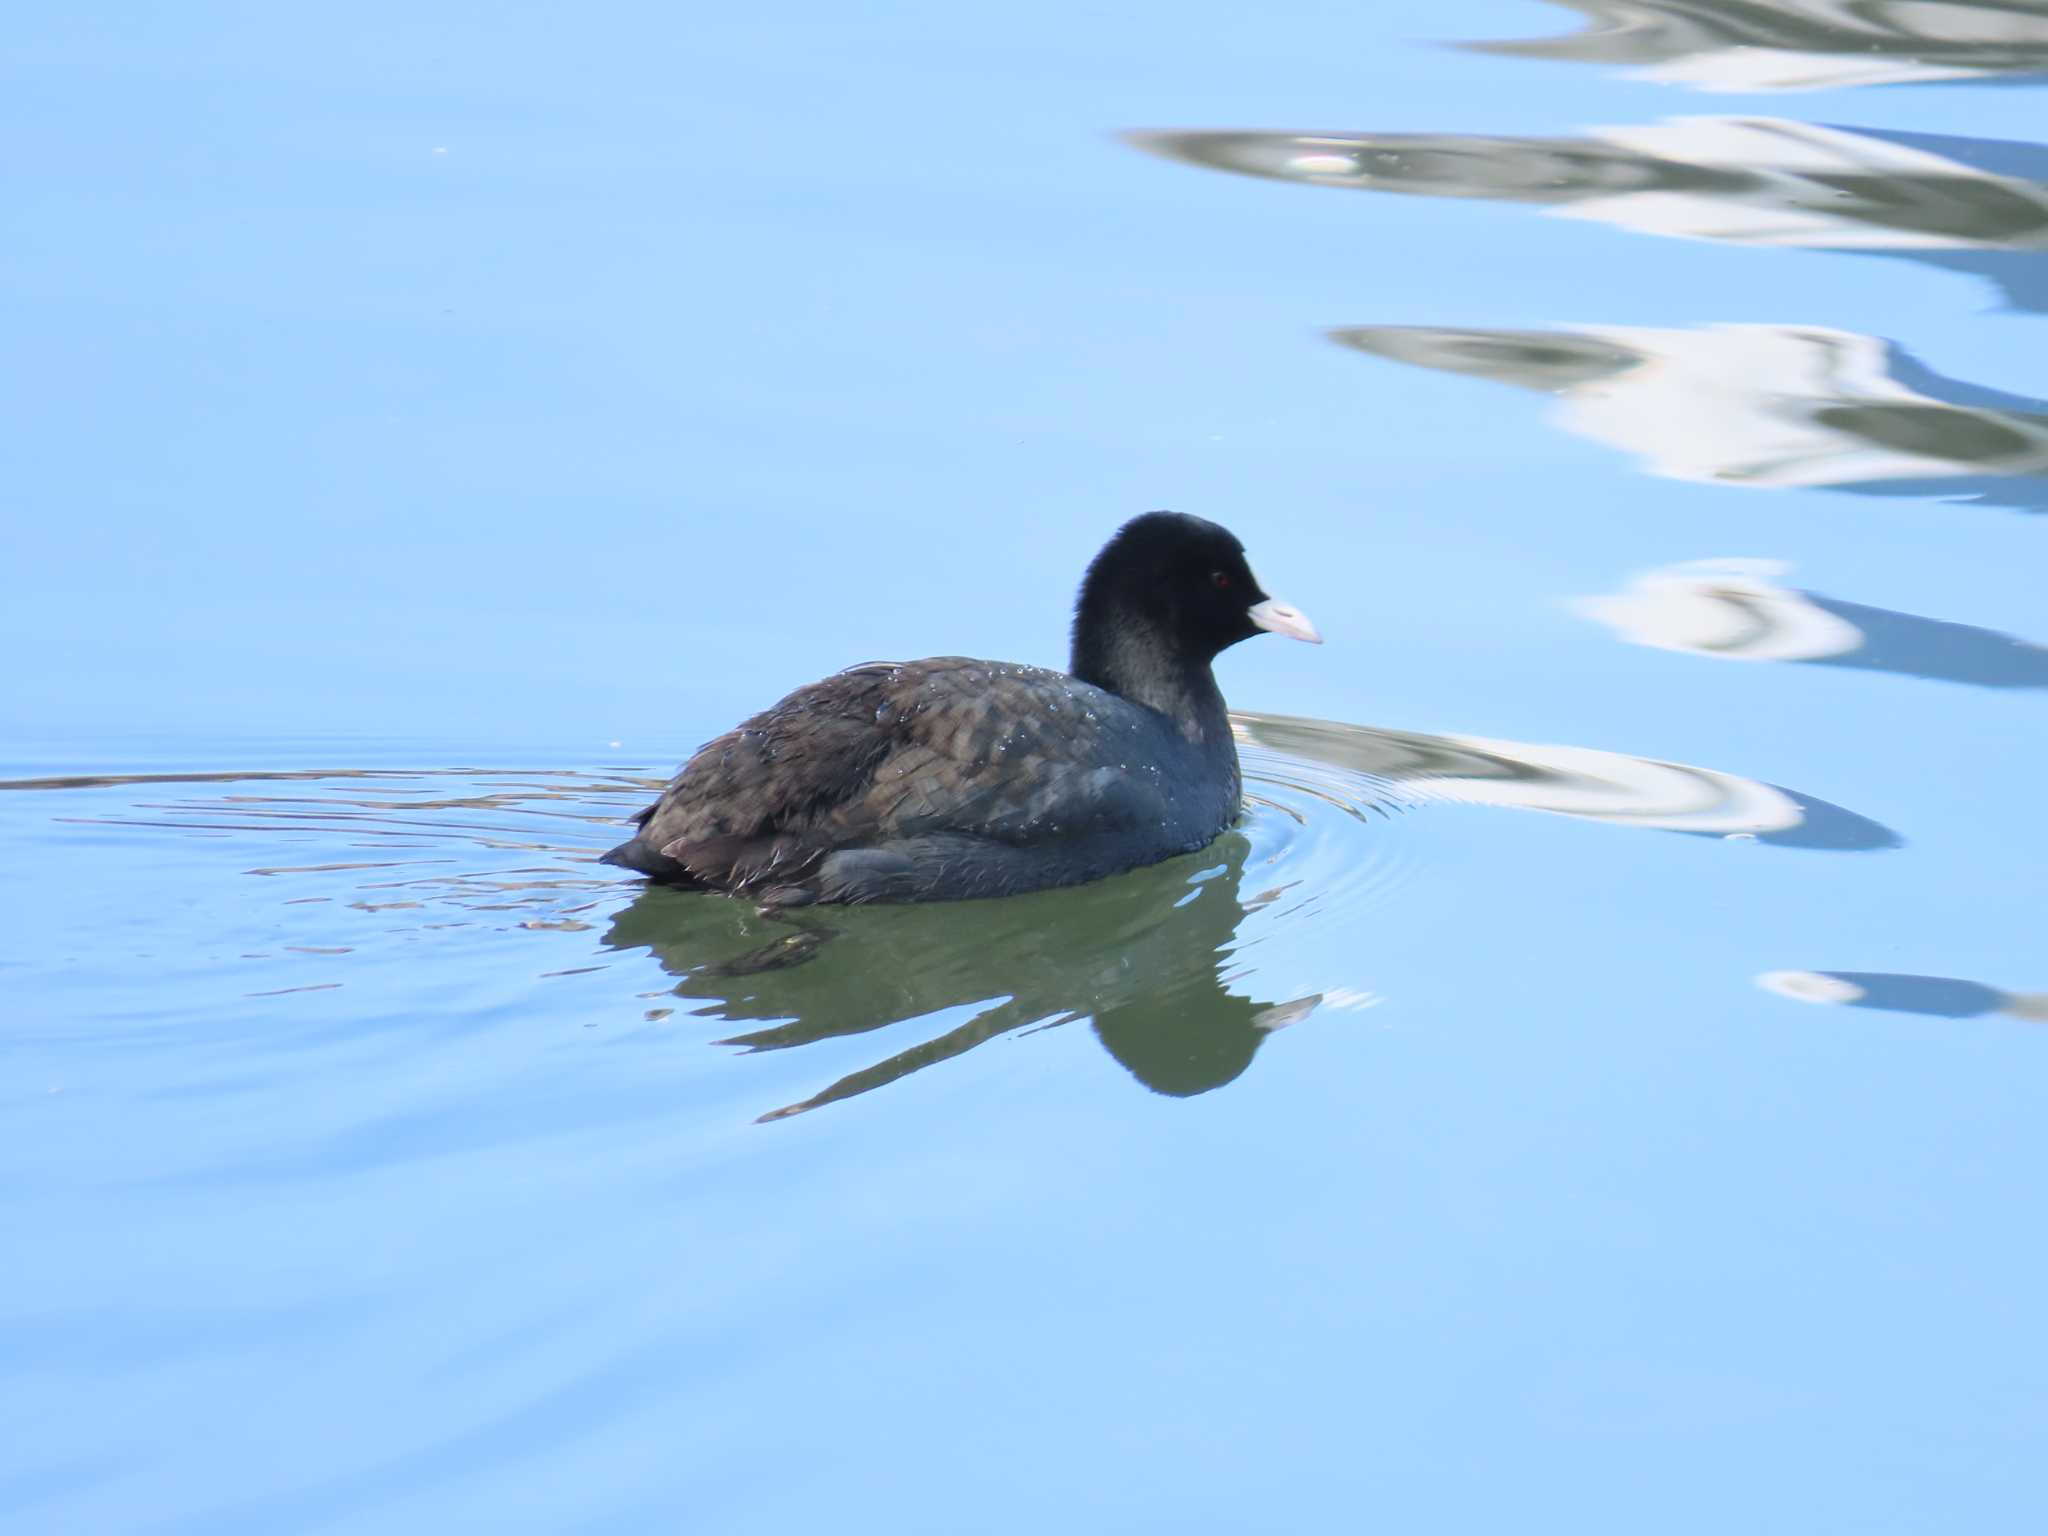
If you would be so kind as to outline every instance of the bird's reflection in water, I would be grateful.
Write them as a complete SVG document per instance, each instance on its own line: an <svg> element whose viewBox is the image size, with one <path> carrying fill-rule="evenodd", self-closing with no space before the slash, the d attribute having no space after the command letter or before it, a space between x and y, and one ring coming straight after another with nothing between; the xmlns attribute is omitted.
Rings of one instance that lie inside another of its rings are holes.
<svg viewBox="0 0 2048 1536"><path fill-rule="evenodd" d="M1266 1036L1314 1011L1321 995L1266 1001L1250 995L1234 962L1245 916L1281 899L1285 888L1243 893L1252 840L1235 830L1201 852L1090 886L989 901L833 909L829 914L770 920L727 898L650 887L616 915L603 941L611 949L648 949L677 981L677 997L702 1000L697 1015L749 1026L722 1041L760 1052L858 1034L965 1005L982 1005L970 1019L761 1118L780 1118L869 1091L1003 1035L1087 1019L1104 1048L1144 1085L1158 1093L1186 1097L1225 1085L1243 1073Z"/></svg>
<svg viewBox="0 0 2048 1536"><path fill-rule="evenodd" d="M1806 1003L1908 1013L1954 1019L2002 1015L2035 1022L2048 1022L2048 993L2013 993L1967 979L1906 973L1774 971L1756 977L1758 986L1779 996Z"/></svg>

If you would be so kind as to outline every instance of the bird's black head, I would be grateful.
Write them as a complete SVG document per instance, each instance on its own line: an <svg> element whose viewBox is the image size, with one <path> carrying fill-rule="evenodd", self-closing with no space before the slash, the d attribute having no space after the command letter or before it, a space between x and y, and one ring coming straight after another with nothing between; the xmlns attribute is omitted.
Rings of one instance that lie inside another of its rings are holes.
<svg viewBox="0 0 2048 1536"><path fill-rule="evenodd" d="M1204 671L1218 652L1265 629L1317 644L1321 637L1301 612L1268 596L1252 574L1239 541L1226 529L1200 518L1168 512L1150 512L1127 522L1091 562L1081 587L1074 620L1071 672L1076 676L1129 697L1142 697L1145 690L1138 673Z"/></svg>

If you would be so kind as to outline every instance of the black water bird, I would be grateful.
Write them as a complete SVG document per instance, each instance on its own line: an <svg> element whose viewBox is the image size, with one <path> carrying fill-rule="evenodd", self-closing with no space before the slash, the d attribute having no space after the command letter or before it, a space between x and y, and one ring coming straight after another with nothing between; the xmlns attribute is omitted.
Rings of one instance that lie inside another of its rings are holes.
<svg viewBox="0 0 2048 1536"><path fill-rule="evenodd" d="M1127 522L1089 565L1076 602L1069 673L959 657L862 665L802 688L697 751L638 822L640 831L603 860L673 884L742 894L771 907L823 902L926 901L1003 895L1089 881L1204 847L1236 819L1241 803L1235 739L1210 664L1220 651L1263 630L1320 643L1307 617L1261 590L1235 537L1214 522L1157 511Z"/></svg>

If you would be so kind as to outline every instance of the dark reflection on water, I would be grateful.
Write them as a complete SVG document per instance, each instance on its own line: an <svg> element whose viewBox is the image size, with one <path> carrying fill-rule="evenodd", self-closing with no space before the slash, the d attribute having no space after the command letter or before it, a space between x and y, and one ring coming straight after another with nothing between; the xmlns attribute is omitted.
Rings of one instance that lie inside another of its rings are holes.
<svg viewBox="0 0 2048 1536"><path fill-rule="evenodd" d="M1460 44L1476 51L1634 67L1647 79L1722 91L1804 90L1942 80L1995 79L2048 73L2048 17L2036 0L1551 0L1589 18L1582 32L1556 38Z"/></svg>
<svg viewBox="0 0 2048 1536"><path fill-rule="evenodd" d="M1780 996L1808 1003L1910 1013L1946 1018L1966 1018L2000 1014L2026 1020L2048 1022L2048 993L2013 993L1965 979L1915 974L1843 971L1773 971L1757 976L1757 985Z"/></svg>
<svg viewBox="0 0 2048 1536"><path fill-rule="evenodd" d="M1844 655L1813 658L1820 664L1899 673L1993 688L2048 688L2048 648L1997 631L1912 615L1810 593L1807 600L1857 629L1864 639L1857 649Z"/></svg>
<svg viewBox="0 0 2048 1536"><path fill-rule="evenodd" d="M1580 600L1573 606L1637 644L1729 660L1792 662L1880 671L1991 688L2048 688L2048 648L1999 632L1847 601L1785 586L1772 579L1788 569L1779 561L1734 559L1687 562L1638 576L1621 595Z"/></svg>
<svg viewBox="0 0 2048 1536"><path fill-rule="evenodd" d="M1683 328L1599 326L1544 331L1392 326L1349 327L1330 333L1341 344L1388 360L1489 379L1554 396L1557 421L1569 431L1641 455L1650 472L1673 478L1753 488L1818 488L1884 495L1932 495L2030 511L2048 508L2048 403L1942 378L1883 338L1829 328L1741 324Z"/></svg>
<svg viewBox="0 0 2048 1536"><path fill-rule="evenodd" d="M1130 134L1137 146L1206 167L1321 186L1532 204L1557 214L1665 236L1731 243L1896 256L1984 276L2018 309L2048 309L2048 150L2035 144L1821 125L1768 117L1691 117L1650 124L1596 128L1576 137L1197 131Z"/></svg>
<svg viewBox="0 0 2048 1536"><path fill-rule="evenodd" d="M1408 878L1408 850L1399 815L1409 804L1397 785L1369 770L1268 751L1248 742L1243 751L1247 813L1239 826L1200 852L1090 885L997 900L927 905L823 908L771 917L724 897L646 887L615 915L601 942L612 950L645 949L677 980L674 995L697 1002L692 1015L746 1026L721 1041L756 1053L854 1036L973 1005L967 1020L892 1051L761 1119L776 1120L873 1090L1003 1036L1085 1022L1097 1040L1138 1082L1161 1094L1187 1098L1239 1078L1270 1034L1319 1010L1355 1010L1376 1002L1350 948L1373 921L1369 910ZM1254 962L1278 924L1288 925L1291 981L1301 965L1328 982L1275 989Z"/></svg>
<svg viewBox="0 0 2048 1536"><path fill-rule="evenodd" d="M775 1119L862 1093L1020 1029L1089 1020L1097 1039L1140 1082L1163 1095L1188 1096L1222 1086L1242 1074L1267 1034L1314 1011L1322 995L1264 1001L1232 988L1232 962L1244 917L1287 896L1285 885L1250 894L1243 890L1251 841L1233 831L1203 852L1078 890L937 906L843 909L822 920L768 922L731 900L652 888L616 914L602 941L612 949L647 948L678 981L676 995L703 1001L695 1014L730 1022L765 1024L722 1041L762 1052L861 1033L964 1004L986 1004L967 1022L834 1082L809 1098L761 1117Z"/></svg>

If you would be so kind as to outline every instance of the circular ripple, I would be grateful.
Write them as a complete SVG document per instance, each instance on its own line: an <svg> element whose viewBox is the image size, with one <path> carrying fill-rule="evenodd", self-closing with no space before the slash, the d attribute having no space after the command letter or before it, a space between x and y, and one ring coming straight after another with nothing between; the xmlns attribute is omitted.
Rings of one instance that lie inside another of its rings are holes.
<svg viewBox="0 0 2048 1536"><path fill-rule="evenodd" d="M1281 902L1276 915L1356 916L1386 901L1413 876L1417 863L1414 839L1400 826L1405 814L1419 802L1401 784L1385 776L1247 743L1241 749L1247 815L1239 830L1251 841L1245 878L1254 908Z"/></svg>

